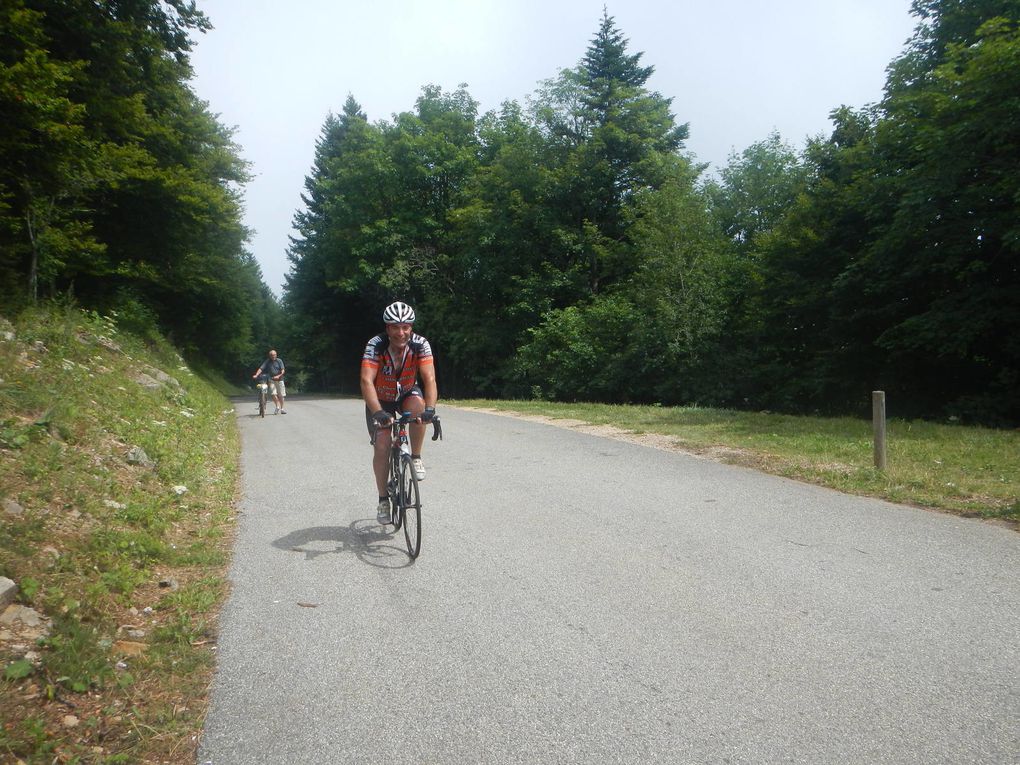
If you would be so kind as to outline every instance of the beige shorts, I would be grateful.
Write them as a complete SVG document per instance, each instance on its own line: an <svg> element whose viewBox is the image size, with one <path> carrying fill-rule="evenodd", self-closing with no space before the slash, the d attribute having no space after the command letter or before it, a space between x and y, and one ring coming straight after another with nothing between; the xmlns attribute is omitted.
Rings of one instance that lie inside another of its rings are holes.
<svg viewBox="0 0 1020 765"><path fill-rule="evenodd" d="M282 400L286 395L285 388L285 384L283 380L274 380L270 379L268 382L270 394L279 396Z"/></svg>

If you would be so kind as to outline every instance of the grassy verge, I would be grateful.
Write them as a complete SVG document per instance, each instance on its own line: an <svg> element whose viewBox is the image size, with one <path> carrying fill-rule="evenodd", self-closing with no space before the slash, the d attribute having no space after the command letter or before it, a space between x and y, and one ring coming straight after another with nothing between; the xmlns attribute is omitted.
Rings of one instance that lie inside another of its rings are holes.
<svg viewBox="0 0 1020 765"><path fill-rule="evenodd" d="M888 468L883 472L874 469L871 422L848 418L818 418L712 409L590 404L564 404L536 401L496 401L465 400L449 404L615 427L634 434L655 434L666 437L675 448L708 454L718 459L852 493L944 510L961 515L1020 521L1020 432L915 421L890 420L887 429Z"/></svg>
<svg viewBox="0 0 1020 765"><path fill-rule="evenodd" d="M223 597L236 490L239 440L232 411L220 392L190 371L169 345L121 335L113 321L77 311L39 311L12 323L0 321L0 574L18 584L18 605L32 608L48 624L49 634L37 640L0 624L0 762L118 763L194 762L214 662L212 620Z"/></svg>

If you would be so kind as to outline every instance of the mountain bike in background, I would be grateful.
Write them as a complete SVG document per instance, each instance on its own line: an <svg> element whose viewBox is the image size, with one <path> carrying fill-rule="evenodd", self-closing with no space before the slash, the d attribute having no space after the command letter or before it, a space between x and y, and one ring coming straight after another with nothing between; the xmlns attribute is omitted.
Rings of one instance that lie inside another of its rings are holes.
<svg viewBox="0 0 1020 765"><path fill-rule="evenodd" d="M263 374L258 377L257 386L258 412L259 416L263 418L265 417L269 396L269 386L268 382L269 378L269 374Z"/></svg>

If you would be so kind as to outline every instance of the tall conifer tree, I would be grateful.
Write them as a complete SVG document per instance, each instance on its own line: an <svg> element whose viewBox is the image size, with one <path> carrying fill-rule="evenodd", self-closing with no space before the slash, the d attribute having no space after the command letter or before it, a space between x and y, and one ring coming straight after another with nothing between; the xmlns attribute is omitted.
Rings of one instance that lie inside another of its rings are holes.
<svg viewBox="0 0 1020 765"><path fill-rule="evenodd" d="M544 113L552 133L566 138L558 204L564 212L591 295L625 279L636 269L628 246L627 215L637 189L657 188L664 180L660 155L679 152L688 134L687 124L677 125L671 112L671 100L647 89L647 82L655 68L640 65L642 53L628 54L627 42L611 17L605 12L599 28L578 68L562 72L559 86L547 92L569 99L547 105Z"/></svg>

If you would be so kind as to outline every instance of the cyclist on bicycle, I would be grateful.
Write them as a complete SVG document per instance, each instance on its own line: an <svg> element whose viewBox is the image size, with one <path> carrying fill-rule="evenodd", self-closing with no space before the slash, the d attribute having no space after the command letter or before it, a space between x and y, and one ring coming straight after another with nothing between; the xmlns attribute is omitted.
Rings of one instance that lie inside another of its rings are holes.
<svg viewBox="0 0 1020 765"><path fill-rule="evenodd" d="M266 375L275 406L275 414L287 414L284 408L285 398L285 384L283 380L285 369L283 360L279 358L276 349L270 349L267 358L252 375L252 379L256 379L261 375Z"/></svg>
<svg viewBox="0 0 1020 765"><path fill-rule="evenodd" d="M421 457L426 431L426 424L433 419L438 396L432 352L428 339L412 332L416 314L410 305L397 301L386 307L382 314L386 331L368 341L361 362L360 386L366 406L366 420L370 435L379 427L374 447L373 467L378 493L377 515L380 522L388 522L389 514L387 483L391 435L388 429L394 413L409 412L421 421L410 426L412 465L418 480L425 480L425 470Z"/></svg>

